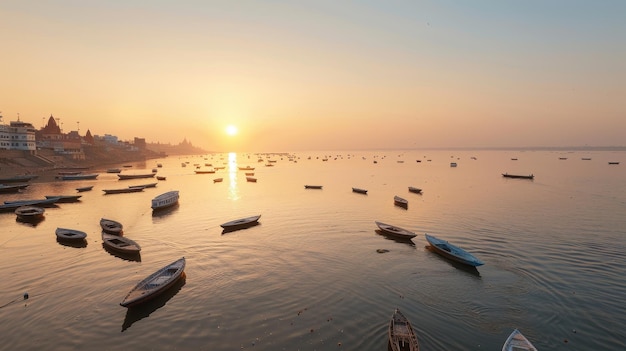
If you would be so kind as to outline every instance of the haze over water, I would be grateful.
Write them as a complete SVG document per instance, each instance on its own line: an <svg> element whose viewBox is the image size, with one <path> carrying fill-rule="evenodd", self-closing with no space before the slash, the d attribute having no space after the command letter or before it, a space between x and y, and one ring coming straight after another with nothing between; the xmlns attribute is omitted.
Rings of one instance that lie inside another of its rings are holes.
<svg viewBox="0 0 626 351"><path fill-rule="evenodd" d="M499 350L512 329L518 328L541 350L624 350L626 337L625 279L626 152L474 151L404 151L298 152L291 162L286 155L226 154L167 158L135 164L124 172L148 172L159 163L158 175L168 176L155 187L133 194L103 195L102 189L119 188L157 180L120 181L100 168L97 181L34 183L22 194L0 195L0 200L74 194L77 186L94 185L94 191L82 193L81 201L46 209L46 219L35 226L17 222L13 213L0 213L0 319L2 323L2 350L62 349L66 350L151 349L205 350L386 350L387 326L394 308L399 307L414 325L422 350ZM136 282L183 255L187 260L186 279L152 302L130 311L118 304ZM141 262L124 260L102 249L99 220L102 216L123 222L125 235L142 245ZM425 232L467 249L486 264L472 271L426 250ZM87 231L87 247L67 247L56 242L54 231L59 226ZM377 233L376 220L406 228L418 234L410 243L391 240ZM153 216L149 200L169 190L180 190L180 206ZM261 213L260 225L244 230L223 234L219 225L230 220ZM214 174L194 174L194 164L227 167ZM249 183L237 166L253 166L257 183ZM534 180L502 178L503 172L536 175ZM410 201L407 210L393 205L394 194ZM422 196L407 192L408 185L423 188ZM351 186L368 189L368 195L352 193ZM304 189L304 184L323 185L323 190ZM277 160L274 167L265 166L268 159ZM621 161L620 165L608 165L608 161Z"/></svg>

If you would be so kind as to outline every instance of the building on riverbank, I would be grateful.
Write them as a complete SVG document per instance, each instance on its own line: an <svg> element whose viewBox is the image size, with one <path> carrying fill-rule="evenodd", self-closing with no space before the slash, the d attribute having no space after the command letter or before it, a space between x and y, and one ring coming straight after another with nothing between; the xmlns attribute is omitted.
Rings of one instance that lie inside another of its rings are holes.
<svg viewBox="0 0 626 351"><path fill-rule="evenodd" d="M19 115L17 121L12 121L7 125L2 123L2 117L0 114L0 149L7 150L17 150L28 151L34 153L36 150L36 130L31 123L24 122L19 120Z"/></svg>

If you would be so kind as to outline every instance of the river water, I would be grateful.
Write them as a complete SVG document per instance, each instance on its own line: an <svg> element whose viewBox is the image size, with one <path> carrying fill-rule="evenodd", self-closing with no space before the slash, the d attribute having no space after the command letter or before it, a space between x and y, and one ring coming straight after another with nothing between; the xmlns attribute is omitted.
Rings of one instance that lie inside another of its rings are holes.
<svg viewBox="0 0 626 351"><path fill-rule="evenodd" d="M158 174L168 178L139 193L105 195L101 190L157 181L153 179L121 181L101 168L98 180L33 183L22 194L1 194L0 200L40 198L46 195L74 195L78 186L95 185L77 201L46 209L45 220L35 224L18 222L13 213L0 213L0 332L4 350L386 350L388 320L397 307L411 320L423 350L498 350L515 327L521 330L539 350L625 350L626 284L626 152L472 151L407 151L301 152L288 155L226 154L166 158L130 164L124 173L147 173L159 163ZM119 305L126 293L145 276L183 256L187 259L186 278L159 297L137 308L125 309ZM103 216L124 223L124 234L142 246L140 259L115 256L101 246L99 221ZM466 249L486 264L471 270L429 251L423 233L429 233ZM395 241L377 233L374 220L394 224L419 234L410 242ZM57 226L87 231L87 246L75 247L58 244L54 232ZM180 204L169 211L152 214L150 199L169 190L180 190ZM222 234L221 222L261 214L260 226ZM226 167L213 174L194 174L195 164L203 168L208 164ZM253 166L257 183L249 182L238 166ZM535 174L534 180L502 178L501 174ZM394 194L409 200L407 209L393 205ZM408 193L408 186L421 187L424 194ZM352 187L369 189L367 195L351 192ZM304 184L323 185L321 190L305 189Z"/></svg>

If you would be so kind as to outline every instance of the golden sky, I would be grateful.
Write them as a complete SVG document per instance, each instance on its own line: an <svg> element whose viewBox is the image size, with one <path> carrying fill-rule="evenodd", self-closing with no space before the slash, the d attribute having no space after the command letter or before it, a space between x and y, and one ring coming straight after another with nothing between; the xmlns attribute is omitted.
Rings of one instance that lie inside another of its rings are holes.
<svg viewBox="0 0 626 351"><path fill-rule="evenodd" d="M95 135L112 134L126 140L141 136L152 142L178 143L184 138L210 151L255 151L344 150L389 148L626 145L626 1L436 1L208 1L77 0L39 1L25 0L0 2L0 40L3 55L0 66L0 110L6 122L19 118L40 128L51 114L60 119L64 131L89 129ZM224 130L234 124L240 132L229 137Z"/></svg>

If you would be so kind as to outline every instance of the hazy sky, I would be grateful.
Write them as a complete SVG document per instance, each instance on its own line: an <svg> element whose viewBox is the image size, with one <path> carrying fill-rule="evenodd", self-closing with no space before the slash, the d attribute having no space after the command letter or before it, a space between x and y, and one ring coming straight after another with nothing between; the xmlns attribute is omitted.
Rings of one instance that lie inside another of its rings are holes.
<svg viewBox="0 0 626 351"><path fill-rule="evenodd" d="M626 1L527 0L405 1L262 1L62 0L56 1L0 0L0 110L6 122L20 118L40 128L51 114L60 119L64 131L90 129L93 135L114 134L123 139L143 136L150 142L180 142L185 137L196 145L215 151L283 151L382 148L614 145L626 145ZM238 126L239 134L228 137L224 131L228 124Z"/></svg>

